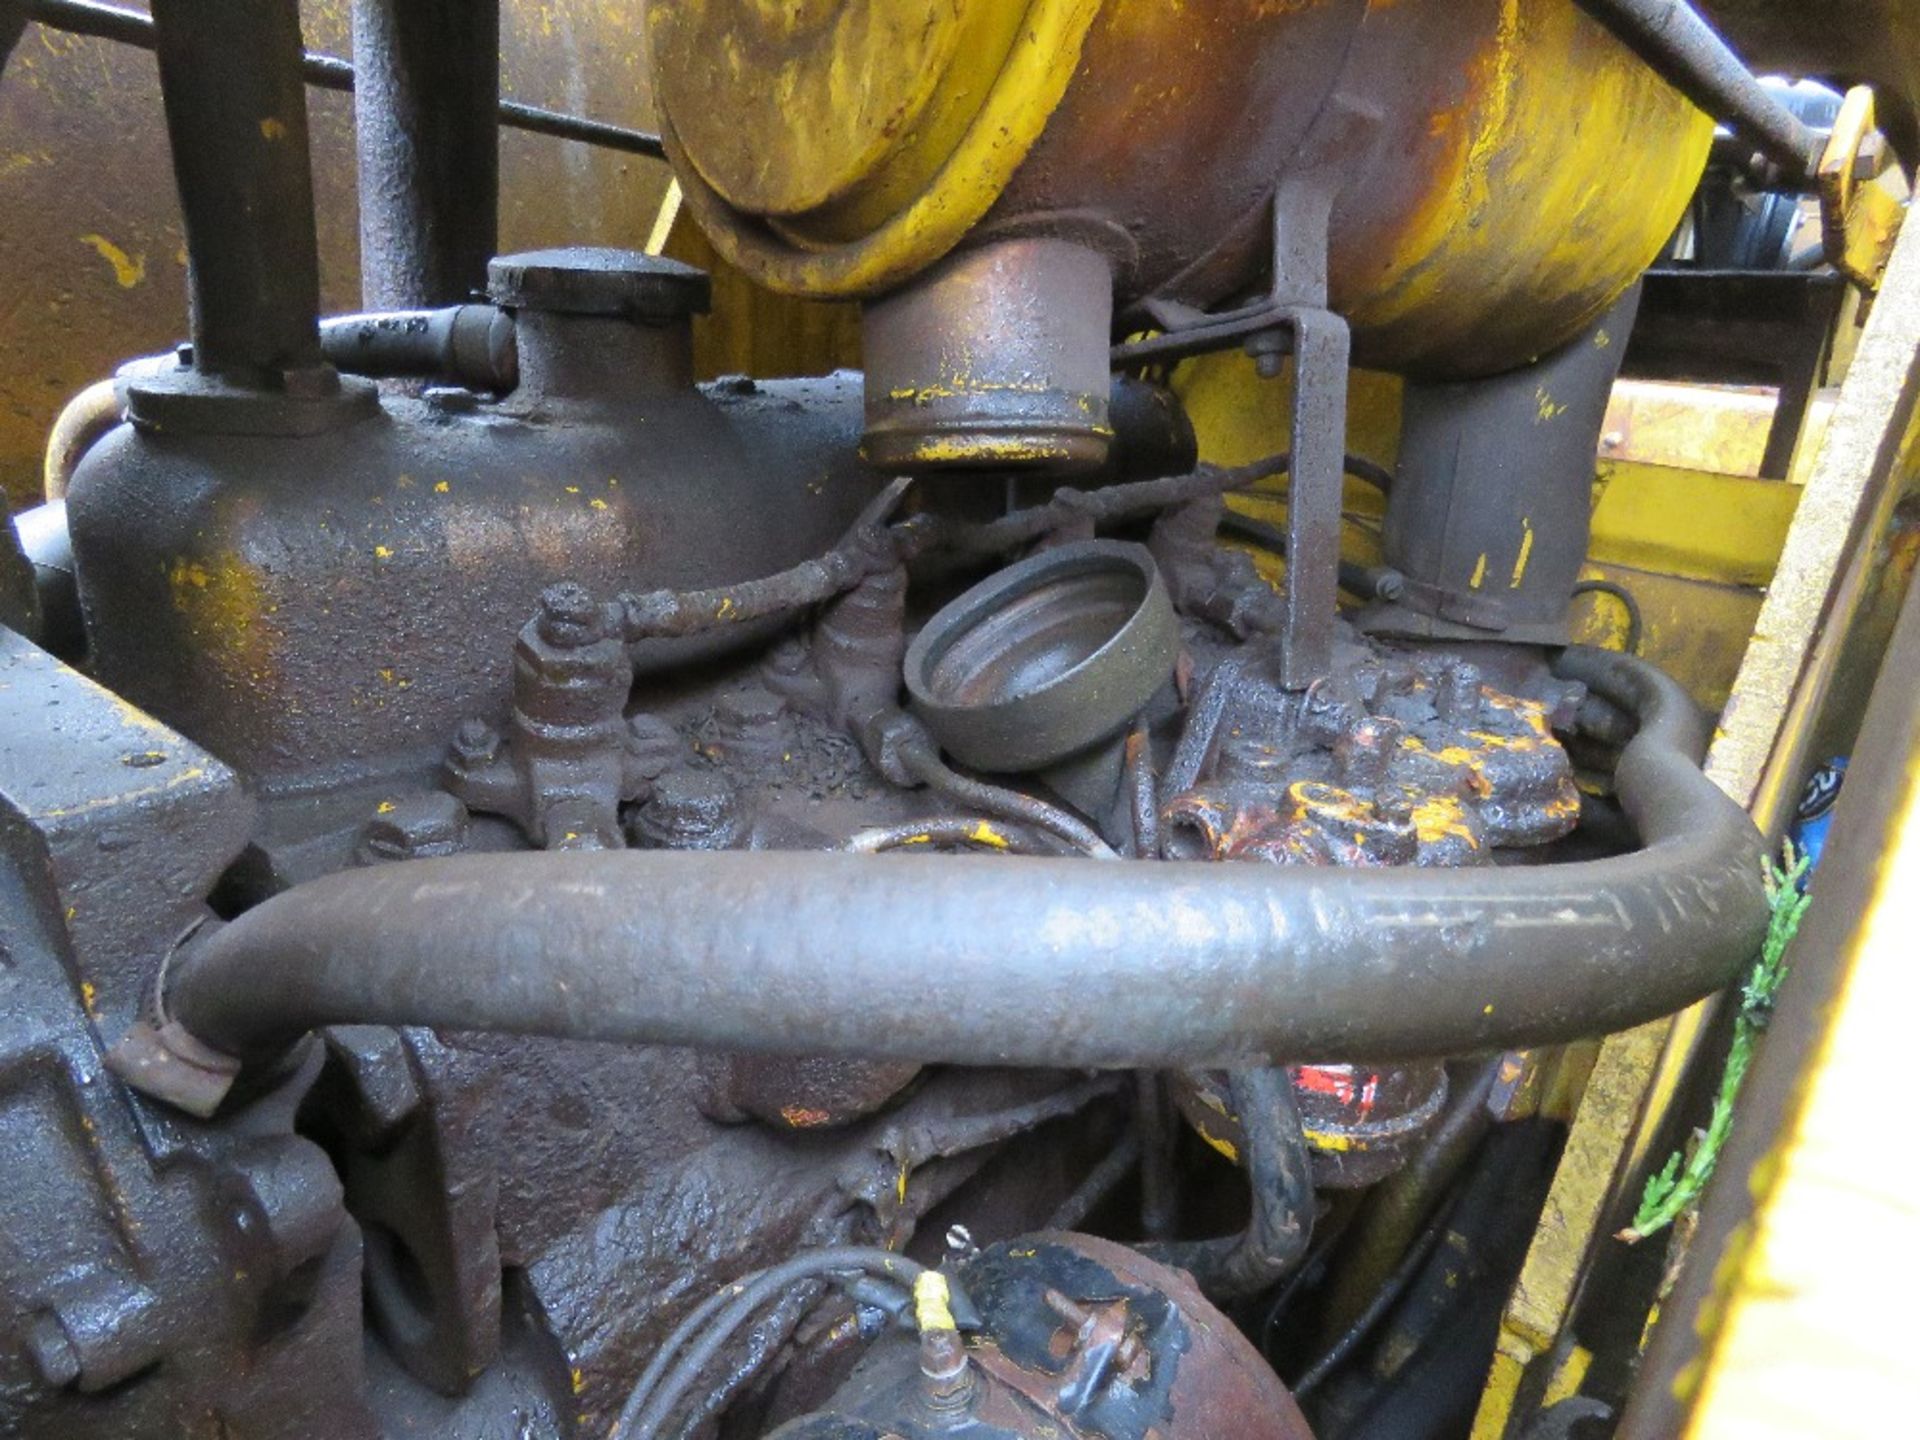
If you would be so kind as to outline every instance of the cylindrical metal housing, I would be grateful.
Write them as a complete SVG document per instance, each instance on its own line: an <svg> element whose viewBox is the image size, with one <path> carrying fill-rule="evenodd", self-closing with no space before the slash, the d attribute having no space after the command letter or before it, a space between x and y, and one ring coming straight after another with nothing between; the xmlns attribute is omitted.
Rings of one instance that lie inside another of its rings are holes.
<svg viewBox="0 0 1920 1440"><path fill-rule="evenodd" d="M1109 450L1107 342L1111 323L1113 281L1102 254L1064 239L1037 237L1005 240L959 250L939 263L919 282L867 306L862 319L866 369L866 426L862 450L870 463L889 472L1026 466L1066 472L1096 468Z"/></svg>
<svg viewBox="0 0 1920 1440"><path fill-rule="evenodd" d="M1437 378L1500 373L1562 344L1595 319L1658 253L1681 213L1706 157L1711 122L1572 0L1189 0L979 0L943 7L836 0L776 8L729 0L653 6L648 21L665 136L692 209L724 254L767 284L797 293L874 296L914 282L955 248L1019 234L1068 237L1106 256L1122 308L1150 297L1210 306L1259 285L1271 249L1267 213L1277 182L1313 154L1316 128L1362 116L1361 131L1333 146L1332 306L1352 320L1357 361Z"/></svg>

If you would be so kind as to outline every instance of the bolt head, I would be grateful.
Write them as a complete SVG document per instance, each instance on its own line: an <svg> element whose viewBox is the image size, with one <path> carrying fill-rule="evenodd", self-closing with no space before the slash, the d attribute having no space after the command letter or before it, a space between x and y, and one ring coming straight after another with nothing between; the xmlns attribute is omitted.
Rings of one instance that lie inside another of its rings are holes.
<svg viewBox="0 0 1920 1440"><path fill-rule="evenodd" d="M452 748L454 757L461 766L470 769L489 764L498 757L502 743L501 736L483 720L472 718L462 722L455 734Z"/></svg>
<svg viewBox="0 0 1920 1440"><path fill-rule="evenodd" d="M36 1373L45 1384L56 1389L64 1389L77 1381L81 1372L81 1357L56 1315L50 1311L42 1311L31 1321L24 1339L24 1349Z"/></svg>
<svg viewBox="0 0 1920 1440"><path fill-rule="evenodd" d="M466 808L452 795L437 791L387 804L369 820L362 837L362 853L372 859L402 859L455 853L464 846L467 820Z"/></svg>
<svg viewBox="0 0 1920 1440"><path fill-rule="evenodd" d="M569 581L550 585L541 595L536 627L540 638L551 646L569 648L593 644L604 638L606 631L605 608L596 602L583 585Z"/></svg>

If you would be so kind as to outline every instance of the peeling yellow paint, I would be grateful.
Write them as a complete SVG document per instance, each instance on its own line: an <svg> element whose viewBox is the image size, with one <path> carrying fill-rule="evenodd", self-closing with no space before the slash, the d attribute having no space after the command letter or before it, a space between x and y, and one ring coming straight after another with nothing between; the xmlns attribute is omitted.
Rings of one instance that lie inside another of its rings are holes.
<svg viewBox="0 0 1920 1440"><path fill-rule="evenodd" d="M144 280L146 273L146 258L144 253L131 255L105 236L95 233L79 236L81 242L93 248L112 267L117 284L124 289L133 289Z"/></svg>
<svg viewBox="0 0 1920 1440"><path fill-rule="evenodd" d="M1535 534L1529 517L1522 517L1522 540L1510 581L1510 589L1520 588L1529 563L1535 540Z"/></svg>

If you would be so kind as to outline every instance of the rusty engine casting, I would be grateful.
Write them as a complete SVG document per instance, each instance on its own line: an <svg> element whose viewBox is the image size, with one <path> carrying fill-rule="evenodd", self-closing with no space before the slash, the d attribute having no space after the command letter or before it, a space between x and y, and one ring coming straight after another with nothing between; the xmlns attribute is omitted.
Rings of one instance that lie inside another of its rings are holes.
<svg viewBox="0 0 1920 1440"><path fill-rule="evenodd" d="M303 55L296 0L154 0L151 18L64 0L27 13L154 50L186 231L191 337L92 386L50 440L50 502L9 525L0 570L0 1044L0 1433L59 1437L910 1437L1311 1440L1288 1380L1371 1194L1415 1176L1387 1274L1428 1258L1454 1207L1495 1192L1519 1210L1556 1134L1492 1110L1487 1057L1594 1037L1669 1013L1728 983L1766 924L1758 832L1700 770L1705 724L1680 685L1638 657L1567 645L1599 429L1651 260L1692 192L1712 128L1687 94L1769 121L1717 51L1659 70L1572 2L977 0L653 1L644 14L661 141L500 100L492 4L354 0L355 64ZM498 254L495 128L506 121L666 157L718 251L764 282L863 302L866 368L813 378L695 377L691 331L715 290L698 267L611 244ZM302 75L356 88L367 308L323 319ZM1206 464L1167 367L1234 347L1269 381L1289 373L1287 452L1235 468ZM1391 473L1345 453L1352 359L1406 376L1400 462ZM1341 483L1350 470L1388 491L1383 567L1342 560ZM1228 510L1229 496L1286 477L1284 530Z"/></svg>

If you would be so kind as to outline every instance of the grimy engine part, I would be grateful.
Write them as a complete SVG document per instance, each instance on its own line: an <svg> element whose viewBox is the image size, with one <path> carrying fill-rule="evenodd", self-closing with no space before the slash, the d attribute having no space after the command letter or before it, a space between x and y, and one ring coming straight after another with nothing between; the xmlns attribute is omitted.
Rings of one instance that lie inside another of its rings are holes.
<svg viewBox="0 0 1920 1440"><path fill-rule="evenodd" d="M1642 656L1573 643L1603 421L1644 304L1725 119L1742 183L1832 190L1834 144L1752 77L1697 16L1662 50L1638 6L1551 0L651 0L596 17L645 55L660 137L502 99L497 3L352 0L353 60L305 52L297 0L154 0L150 18L89 0L0 1L0 56L28 74L27 21L152 49L184 230L190 333L97 378L48 437L49 499L0 533L0 1434L40 1437L667 1437L1334 1440L1383 1406L1419 1413L1407 1436L1456 1437L1563 1134L1510 1076L1583 1073L1575 1046L1682 1009L1734 981L1768 927L1764 836L1703 770L1709 722L1682 682ZM696 376L692 327L729 288L632 235L516 252L499 242L501 123L659 159L723 265L792 295L859 301L866 366L807 377ZM304 85L351 86L359 131L365 305L326 317ZM1237 352L1287 440L1250 464L1188 414L1189 360ZM1347 407L1356 363L1397 376L1393 464L1359 453ZM1386 494L1354 523L1348 480ZM1284 481L1285 514L1243 508Z"/></svg>

